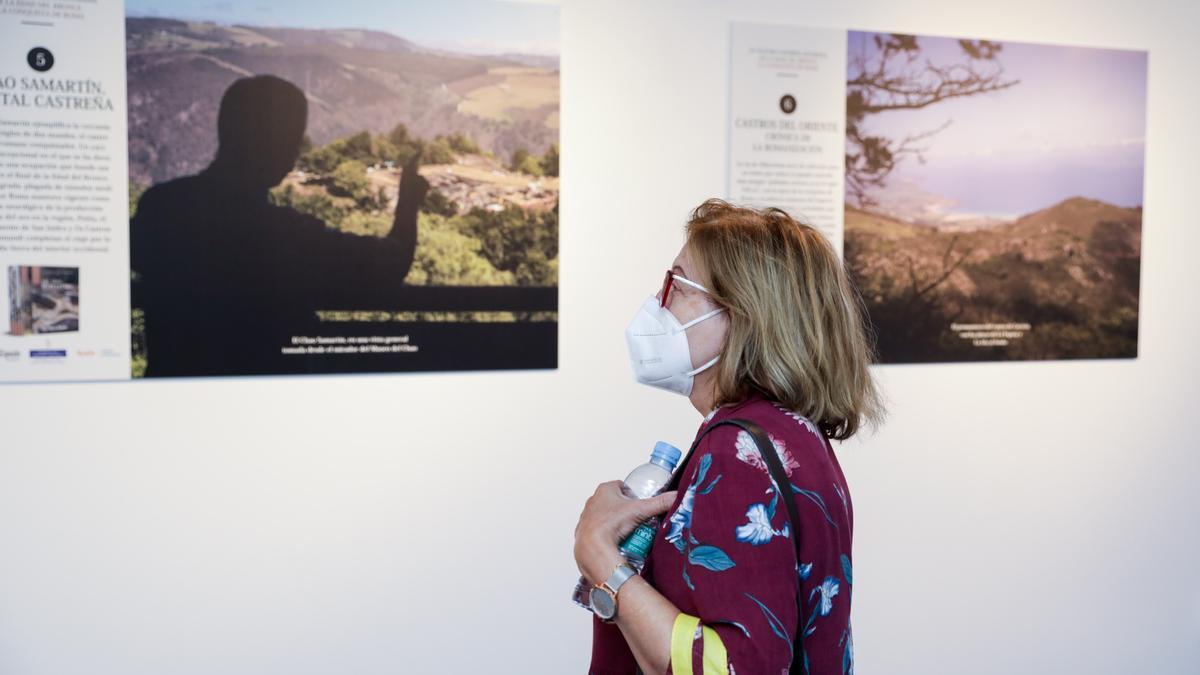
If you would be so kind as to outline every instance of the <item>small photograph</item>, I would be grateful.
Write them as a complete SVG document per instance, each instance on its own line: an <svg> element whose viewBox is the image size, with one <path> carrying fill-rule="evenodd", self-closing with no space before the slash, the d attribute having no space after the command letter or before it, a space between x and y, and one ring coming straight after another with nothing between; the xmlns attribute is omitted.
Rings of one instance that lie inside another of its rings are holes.
<svg viewBox="0 0 1200 675"><path fill-rule="evenodd" d="M79 267L9 266L7 275L10 318L10 336L74 332L79 331Z"/></svg>
<svg viewBox="0 0 1200 675"><path fill-rule="evenodd" d="M1147 60L1146 52L898 34L851 32L847 46L845 261L863 297L877 335L881 361L891 363L1120 358L1138 355L1139 290L1146 116Z"/></svg>

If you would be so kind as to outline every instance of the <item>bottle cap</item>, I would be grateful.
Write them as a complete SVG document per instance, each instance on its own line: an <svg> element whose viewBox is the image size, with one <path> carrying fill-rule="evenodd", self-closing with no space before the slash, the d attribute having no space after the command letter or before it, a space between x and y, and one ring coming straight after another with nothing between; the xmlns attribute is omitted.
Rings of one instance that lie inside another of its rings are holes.
<svg viewBox="0 0 1200 675"><path fill-rule="evenodd" d="M682 452L674 446L666 442L658 441L654 447L651 454L651 459L659 459L670 465L672 471L682 456Z"/></svg>

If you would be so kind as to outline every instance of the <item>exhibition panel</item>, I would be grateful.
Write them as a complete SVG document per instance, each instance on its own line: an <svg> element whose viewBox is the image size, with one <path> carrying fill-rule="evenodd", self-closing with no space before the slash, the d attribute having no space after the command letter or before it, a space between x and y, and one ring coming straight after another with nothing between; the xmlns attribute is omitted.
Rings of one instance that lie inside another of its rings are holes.
<svg viewBox="0 0 1200 675"><path fill-rule="evenodd" d="M1147 52L1016 42L734 23L732 39L730 194L736 201L783 208L818 227L841 250L863 296L877 335L882 363L1137 357L1146 128Z"/></svg>
<svg viewBox="0 0 1200 675"><path fill-rule="evenodd" d="M143 377L553 368L557 362L559 31L557 7L456 0L429 12L415 5L290 3L287 20L265 22L253 7L231 16L232 6L157 2L105 3L62 10L5 11L5 62L19 69L3 73L4 160L12 187L0 204L4 233L0 263L17 270L74 268L73 304L65 310L35 286L8 284L12 330L0 338L6 359L1 381ZM74 311L71 329L48 337L34 313Z"/></svg>

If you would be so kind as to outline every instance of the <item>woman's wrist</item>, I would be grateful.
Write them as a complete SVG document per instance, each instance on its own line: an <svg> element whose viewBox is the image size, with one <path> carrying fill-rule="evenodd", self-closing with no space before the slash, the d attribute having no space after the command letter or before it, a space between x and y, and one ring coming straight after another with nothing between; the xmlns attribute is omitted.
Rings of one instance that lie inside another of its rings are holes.
<svg viewBox="0 0 1200 675"><path fill-rule="evenodd" d="M661 673L666 671L670 663L671 633L680 610L640 575L629 579L621 588L617 600L617 611L614 621L621 631L643 672L648 673Z"/></svg>
<svg viewBox="0 0 1200 675"><path fill-rule="evenodd" d="M620 625L625 618L636 616L644 606L646 599L646 590L656 593L645 579L639 575L631 578L622 585L618 595L618 611L614 621Z"/></svg>
<svg viewBox="0 0 1200 675"><path fill-rule="evenodd" d="M598 547L589 553L581 563L581 569L588 580L594 585L599 585L606 581L618 565L627 561L616 548L611 546Z"/></svg>

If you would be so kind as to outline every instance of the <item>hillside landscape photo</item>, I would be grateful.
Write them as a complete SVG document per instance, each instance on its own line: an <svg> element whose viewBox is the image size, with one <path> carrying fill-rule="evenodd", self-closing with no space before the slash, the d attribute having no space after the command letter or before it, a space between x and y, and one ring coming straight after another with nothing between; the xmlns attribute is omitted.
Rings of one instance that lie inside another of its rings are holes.
<svg viewBox="0 0 1200 675"><path fill-rule="evenodd" d="M242 4L129 0L126 21L130 218L135 221L145 194L198 177L215 175L222 101L236 83L268 75L303 96L303 135L289 171L270 187L267 198L277 217L294 224L299 238L306 222L400 251L387 285L371 283L368 274L352 287L324 290L310 299L298 288L281 291L288 307L261 297L253 300L288 320L262 330L284 340L291 334L333 331L368 335L388 330L429 336L421 351L391 358L383 369L479 368L553 365L557 318L560 86L557 7L474 0L451 0L439 6L359 0L334 6L314 2ZM155 323L138 301L157 288L133 268L134 376L148 371L147 326ZM284 358L306 370L371 369L367 360ZM505 341L517 338L531 345L506 361ZM228 260L255 254L257 244L225 253ZM482 340L487 346L457 359L458 350ZM288 230L281 230L280 260L286 260ZM275 116L274 109L239 114ZM258 265L268 275L274 260ZM280 121L295 113L279 110Z"/></svg>
<svg viewBox="0 0 1200 675"><path fill-rule="evenodd" d="M847 88L845 262L862 295L883 363L1137 357L1138 342L1146 76L1146 53L892 34L850 33Z"/></svg>
<svg viewBox="0 0 1200 675"><path fill-rule="evenodd" d="M306 141L295 168L274 192L277 202L323 219L330 227L364 235L383 233L390 224L402 166L419 152L422 174L433 185L422 211L417 260L407 283L456 285L556 285L558 169L558 58L548 55L470 55L423 47L395 35L371 30L270 28L151 17L127 18L127 40L131 206L147 186L203 170L215 154L218 104L225 89L238 78L259 74L273 74L301 87L309 103Z"/></svg>

